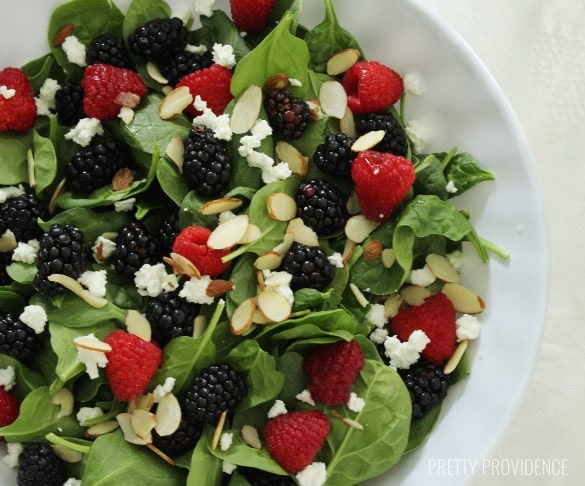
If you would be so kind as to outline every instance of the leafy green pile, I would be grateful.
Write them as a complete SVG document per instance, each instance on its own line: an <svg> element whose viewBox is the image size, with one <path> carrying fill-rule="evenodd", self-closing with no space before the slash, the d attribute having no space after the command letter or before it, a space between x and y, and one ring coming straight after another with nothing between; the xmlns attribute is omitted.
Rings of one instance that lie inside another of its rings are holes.
<svg viewBox="0 0 585 486"><path fill-rule="evenodd" d="M365 353L365 366L353 391L367 403L359 414L340 406L338 412L364 425L360 431L332 418L331 433L318 459L327 464L327 485L353 485L384 473L406 453L424 441L438 417L440 407L412 426L410 396L396 371L383 363L375 346L367 337L374 326L366 317L370 306L362 306L348 287L352 282L373 301L401 289L409 273L430 253L447 254L468 240L484 262L493 247L477 235L467 215L450 204L447 183L452 180L460 194L493 176L479 166L469 153L409 154L417 172L416 184L395 218L379 226L354 252L350 261L337 271L333 284L323 292L307 289L296 291L292 318L276 325L254 327L243 337L230 333L229 318L240 303L256 294L255 258L282 242L286 224L270 218L266 203L269 193L282 192L293 195L300 182L295 176L264 186L259 169L250 167L238 153L241 137L235 135L229 147L236 169L226 196L242 198L250 221L262 229L261 238L230 253L231 265L227 277L236 288L215 304L202 307L210 323L202 337L175 337L164 349L163 363L149 388L175 377L174 393L180 396L200 369L220 360L243 372L251 392L238 407L228 428L234 432L234 443L227 451L209 448L213 427L208 426L193 452L182 456L173 468L147 449L127 443L118 431L88 441L73 414L62 418L51 398L64 386L73 392L77 406L100 406L106 414L88 423L111 419L126 407L112 399L104 374L91 381L71 344L76 337L92 333L101 339L116 328L122 327L127 309L143 311L146 301L130 283L113 273L107 264L94 263L91 269L108 271L107 306L97 310L69 292L51 301L37 293L32 285L37 266L14 262L6 268L14 283L0 288L0 309L18 315L27 303L44 307L49 321L42 352L26 365L0 354L0 367L15 366L17 378L15 392L22 401L20 418L0 431L9 443L43 439L83 453L83 461L70 465L70 474L93 486L117 484L220 485L223 461L285 474L266 452L246 446L238 432L244 423L263 429L267 412L277 398L297 408L308 407L294 398L306 386L301 364L303 355L316 345L332 341L357 339ZM190 189L173 162L163 154L172 137L186 138L192 123L183 116L164 121L157 115L163 88L147 75L144 63L135 58L137 68L151 89L137 109L130 125L117 120L105 122L105 129L128 144L138 168L133 184L119 192L105 186L83 199L67 191L57 199L57 210L50 220L39 222L45 231L54 223L70 223L80 228L89 243L106 232L115 232L136 217L153 229L172 210L179 208L181 226L196 224L214 228L218 217L201 215L200 208L206 202ZM322 22L309 31L299 24L301 0L278 1L269 32L244 38L223 10L201 19L201 26L190 31L190 43L212 47L215 42L233 46L237 61L231 89L236 98L252 83L262 85L269 76L283 72L302 83L290 89L301 99L317 99L321 84L332 78L325 73L325 63L333 53L345 48L360 48L356 39L339 25L330 0L325 0L326 14ZM56 116L40 117L35 128L26 134L0 133L0 169L4 185L28 184L27 150L34 152L37 197L49 201L63 176L64 167L78 147L63 137L69 128L59 125ZM139 25L151 19L171 16L170 6L159 0L134 0L124 15L110 0L74 0L56 9L49 24L49 41L65 23L75 23L75 35L86 45L98 34L109 33L126 37ZM61 82L82 78L82 69L68 62L61 48L51 47L48 54L23 66L36 92L49 77ZM309 157L328 133L339 132L338 120L323 116L292 144ZM387 268L378 261L362 259L364 246L374 239L396 252L396 264ZM336 235L320 242L328 254L343 250L345 235ZM352 190L348 182L324 175L313 165L308 176L331 180L347 195ZM136 197L135 213L115 212L112 203ZM268 136L258 150L273 156L275 139ZM235 470L230 485L248 484ZM465 360L455 374L460 377L468 372Z"/></svg>

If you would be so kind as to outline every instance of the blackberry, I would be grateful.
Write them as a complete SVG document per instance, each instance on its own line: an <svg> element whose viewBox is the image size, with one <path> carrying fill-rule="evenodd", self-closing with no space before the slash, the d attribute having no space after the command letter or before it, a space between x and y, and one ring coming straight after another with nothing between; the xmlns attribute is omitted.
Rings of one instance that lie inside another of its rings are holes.
<svg viewBox="0 0 585 486"><path fill-rule="evenodd" d="M168 81L170 85L174 86L186 75L191 73L211 66L213 62L211 55L207 52L202 54L198 54L186 51L182 51L170 57L159 62L158 66L161 73Z"/></svg>
<svg viewBox="0 0 585 486"><path fill-rule="evenodd" d="M268 117L268 121L275 132L279 134L285 139L292 140L300 137L311 121L310 109L308 104L304 101L295 97L286 89L275 89L268 92L265 97L264 104Z"/></svg>
<svg viewBox="0 0 585 486"><path fill-rule="evenodd" d="M53 450L50 445L43 443L28 443L24 448L18 459L17 484L20 486L37 486L42 484L44 486L62 486L67 479L67 475L65 463Z"/></svg>
<svg viewBox="0 0 585 486"><path fill-rule="evenodd" d="M141 222L131 222L121 229L115 240L116 247L110 259L114 266L115 271L128 279L133 280L135 273L145 264L155 264L158 260L158 247L156 239L146 228Z"/></svg>
<svg viewBox="0 0 585 486"><path fill-rule="evenodd" d="M184 25L182 20L178 18L158 18L150 21L137 27L135 31L129 36L128 43L132 52L143 57L148 60L163 61L168 58L183 51L188 41L188 30Z"/></svg>
<svg viewBox="0 0 585 486"><path fill-rule="evenodd" d="M297 205L297 216L301 218L305 224L314 230L318 235L323 236L330 235L342 229L347 218L345 203L343 196L340 192L333 184L321 179L312 179L300 185L296 193L295 198Z"/></svg>
<svg viewBox="0 0 585 486"><path fill-rule="evenodd" d="M25 361L34 356L41 348L42 342L34 330L12 314L0 314L0 353L4 354L21 361Z"/></svg>
<svg viewBox="0 0 585 486"><path fill-rule="evenodd" d="M192 423L215 422L223 412L232 410L247 394L247 384L241 375L225 363L217 363L203 370L195 379L182 399L182 406L185 418Z"/></svg>
<svg viewBox="0 0 585 486"><path fill-rule="evenodd" d="M3 230L10 229L14 234L17 241L28 242L29 240L38 239L43 232L37 222L38 218L47 219L48 215L47 205L39 201L33 192L27 192L24 194L9 198L4 203L0 204L0 226Z"/></svg>
<svg viewBox="0 0 585 486"><path fill-rule="evenodd" d="M8 274L6 269L12 262L12 256L13 252L0 252L0 286L7 286L11 284L13 280Z"/></svg>
<svg viewBox="0 0 585 486"><path fill-rule="evenodd" d="M371 131L382 130L386 132L383 139L372 149L381 152L387 152L402 156L406 155L408 147L406 135L398 120L391 113L384 113L380 114L372 114L357 116L355 120L356 131L361 135Z"/></svg>
<svg viewBox="0 0 585 486"><path fill-rule="evenodd" d="M412 415L414 419L422 418L426 413L440 402L447 394L449 386L449 378L439 369L434 365L422 360L405 370L399 370L399 374L406 385L410 394L413 408Z"/></svg>
<svg viewBox="0 0 585 486"><path fill-rule="evenodd" d="M67 224L53 224L46 233L41 235L37 257L37 272L33 283L40 293L48 297L53 297L64 292L64 288L59 284L48 281L47 276L57 273L63 274L76 279L83 273L85 265L85 258L87 249L83 233L73 225Z"/></svg>
<svg viewBox="0 0 585 486"><path fill-rule="evenodd" d="M57 118L60 124L70 126L77 124L78 121L85 117L83 103L84 91L80 84L76 83L67 82L55 93L55 109L57 114Z"/></svg>
<svg viewBox="0 0 585 486"><path fill-rule="evenodd" d="M111 184L113 177L120 169L129 165L129 159L125 144L110 136L94 136L89 145L78 150L67 165L65 170L68 188L83 194L88 194L101 187Z"/></svg>
<svg viewBox="0 0 585 486"><path fill-rule="evenodd" d="M351 175L351 164L357 153L352 151L351 148L356 139L341 133L327 135L325 141L318 146L313 156L313 160L318 167L324 172L328 174L340 177L347 177Z"/></svg>
<svg viewBox="0 0 585 486"><path fill-rule="evenodd" d="M173 338L180 336L193 336L193 322L200 310L200 306L189 302L178 295L178 291L164 293L148 302L145 311L145 316L151 324L153 338L160 346L164 346Z"/></svg>
<svg viewBox="0 0 585 486"><path fill-rule="evenodd" d="M251 467L239 466L238 471L246 480L252 486L295 486L295 481L289 476L279 475Z"/></svg>
<svg viewBox="0 0 585 486"><path fill-rule="evenodd" d="M292 274L291 289L296 290L304 288L312 288L318 290L323 290L332 282L335 272L334 268L329 261L324 251L318 247L305 245L295 242L287 253L283 259L280 269Z"/></svg>
<svg viewBox="0 0 585 486"><path fill-rule="evenodd" d="M106 64L125 69L133 69L133 65L124 41L121 37L115 36L111 34L104 34L94 38L90 43L86 50L86 61L87 65L98 64Z"/></svg>
<svg viewBox="0 0 585 486"><path fill-rule="evenodd" d="M233 170L233 163L224 144L218 140L210 129L199 127L191 130L185 145L183 168L183 174L189 184L200 196L209 197L221 195L230 181Z"/></svg>
<svg viewBox="0 0 585 486"><path fill-rule="evenodd" d="M178 429L173 434L166 436L161 436L153 429L153 445L172 458L175 458L185 453L194 447L199 440L202 434L202 424L196 423L192 423L182 419Z"/></svg>
<svg viewBox="0 0 585 486"><path fill-rule="evenodd" d="M162 257L171 254L173 243L180 231L179 220L178 213L175 212L170 214L162 220L155 235L158 240L160 256Z"/></svg>

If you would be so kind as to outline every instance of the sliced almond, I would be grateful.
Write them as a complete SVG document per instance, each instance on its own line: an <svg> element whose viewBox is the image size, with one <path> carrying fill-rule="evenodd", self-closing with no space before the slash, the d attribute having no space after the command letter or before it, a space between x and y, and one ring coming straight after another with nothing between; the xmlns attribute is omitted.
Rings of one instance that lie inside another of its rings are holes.
<svg viewBox="0 0 585 486"><path fill-rule="evenodd" d="M152 443L150 444L146 444L146 447L149 449L166 462L171 466L175 466L176 462L170 457L158 448L153 444Z"/></svg>
<svg viewBox="0 0 585 486"><path fill-rule="evenodd" d="M253 448L258 449L258 450L262 449L262 443L257 429L250 425L246 424L242 426L241 431L242 438L246 444Z"/></svg>
<svg viewBox="0 0 585 486"><path fill-rule="evenodd" d="M97 308L102 308L108 303L107 299L96 296L85 289L82 286L78 281L64 274L52 274L47 277L48 281L58 283L74 293L91 306Z"/></svg>
<svg viewBox="0 0 585 486"><path fill-rule="evenodd" d="M54 190L49 201L48 205L48 209L50 214L54 214L57 208L57 200L66 190L67 179L63 178L57 185Z"/></svg>
<svg viewBox="0 0 585 486"><path fill-rule="evenodd" d="M264 274L262 270L258 270L256 273L256 279L258 284L258 288L261 290L267 289L266 288L264 280Z"/></svg>
<svg viewBox="0 0 585 486"><path fill-rule="evenodd" d="M187 86L182 86L174 89L165 96L159 105L158 110L160 118L164 120L168 120L180 115L193 101L193 96Z"/></svg>
<svg viewBox="0 0 585 486"><path fill-rule="evenodd" d="M117 171L114 176L112 180L111 187L113 192L124 190L129 188L132 183L134 179L133 173L130 168L124 167Z"/></svg>
<svg viewBox="0 0 585 486"><path fill-rule="evenodd" d="M430 297L433 294L429 288L416 285L410 285L405 287L400 290L400 294L402 298L405 303L411 306L419 306L423 304L426 298Z"/></svg>
<svg viewBox="0 0 585 486"><path fill-rule="evenodd" d="M350 137L355 138L357 137L357 133L354 116L352 111L348 107L343 117L340 121L340 131Z"/></svg>
<svg viewBox="0 0 585 486"><path fill-rule="evenodd" d="M57 456L63 460L64 462L73 464L79 462L83 459L83 452L73 450L61 445L57 444L52 444L51 447Z"/></svg>
<svg viewBox="0 0 585 486"><path fill-rule="evenodd" d="M27 164L28 180L30 188L34 189L36 187L35 164L32 148L28 148L26 153L27 159Z"/></svg>
<svg viewBox="0 0 585 486"><path fill-rule="evenodd" d="M158 83L164 85L168 85L169 81L162 74L157 64L153 61L149 61L146 65L146 69L147 73L150 77L152 79Z"/></svg>
<svg viewBox="0 0 585 486"><path fill-rule="evenodd" d="M400 293L394 293L389 295L384 302L384 316L386 319L390 319L396 316L403 302L403 299Z"/></svg>
<svg viewBox="0 0 585 486"><path fill-rule="evenodd" d="M137 397L133 400L129 402L128 407L128 412L132 412L136 410L142 410L149 411L153 407L155 402L155 398L153 393L146 393L148 394L141 395Z"/></svg>
<svg viewBox="0 0 585 486"><path fill-rule="evenodd" d="M355 192L356 191L352 191L352 192L349 196L346 202L346 209L349 215L355 215L359 213L360 212L359 201Z"/></svg>
<svg viewBox="0 0 585 486"><path fill-rule="evenodd" d="M130 125L134 119L135 113L134 109L131 108L127 106L122 106L118 115L118 116L122 121L125 125Z"/></svg>
<svg viewBox="0 0 585 486"><path fill-rule="evenodd" d="M307 100L306 101L306 102L309 108L309 112L312 120L317 121L323 118L323 112L320 101L319 100L311 99Z"/></svg>
<svg viewBox="0 0 585 486"><path fill-rule="evenodd" d="M273 251L276 252L282 256L284 256L290 249L294 241L294 237L293 233L289 232L286 232L284 236L283 241L276 246L274 247Z"/></svg>
<svg viewBox="0 0 585 486"><path fill-rule="evenodd" d="M208 247L215 250L222 250L230 248L237 244L245 234L249 223L248 215L242 214L234 217L220 224L213 230L208 239L207 244Z"/></svg>
<svg viewBox="0 0 585 486"><path fill-rule="evenodd" d="M367 261L371 261L380 258L383 248L382 244L379 240L374 239L367 242L364 246L363 260Z"/></svg>
<svg viewBox="0 0 585 486"><path fill-rule="evenodd" d="M15 249L18 245L15 234L8 228L0 237L0 253L7 253Z"/></svg>
<svg viewBox="0 0 585 486"><path fill-rule="evenodd" d="M234 134L243 134L252 129L259 117L263 101L263 96L262 89L259 85L252 84L244 91L235 103L232 114L230 118L230 128Z"/></svg>
<svg viewBox="0 0 585 486"><path fill-rule="evenodd" d="M392 267L396 260L395 250L393 249L388 248L383 250L382 251L381 256L381 260L384 267L388 268Z"/></svg>
<svg viewBox="0 0 585 486"><path fill-rule="evenodd" d="M220 279L213 279L209 284L206 290L206 294L210 297L219 297L225 295L229 291L233 290L236 286L231 282L226 280Z"/></svg>
<svg viewBox="0 0 585 486"><path fill-rule="evenodd" d="M342 262L344 265L347 264L352 257L357 246L357 244L353 241L349 239L346 239L342 255Z"/></svg>
<svg viewBox="0 0 585 486"><path fill-rule="evenodd" d="M454 371L458 365L462 358L468 346L468 340L464 340L459 343L452 356L448 360L443 369L443 373L448 375Z"/></svg>
<svg viewBox="0 0 585 486"><path fill-rule="evenodd" d="M225 423L227 415L227 411L224 411L220 416L213 435L211 443L211 447L213 450L216 449L221 437Z"/></svg>
<svg viewBox="0 0 585 486"><path fill-rule="evenodd" d="M301 218L293 218L289 223L287 227L286 232L292 233L294 241L304 245L311 246L318 246L319 244L318 237L314 230L310 227L306 226Z"/></svg>
<svg viewBox="0 0 585 486"><path fill-rule="evenodd" d="M354 283L350 283L349 287L351 291L354 295L359 304L363 307L366 307L369 303L369 302L365 296L359 288Z"/></svg>
<svg viewBox="0 0 585 486"><path fill-rule="evenodd" d="M146 445L152 442L152 435L148 435L145 437L140 437L135 431L132 425L132 414L124 412L126 413L121 413L116 416L116 419L122 431L125 441L138 445Z"/></svg>
<svg viewBox="0 0 585 486"><path fill-rule="evenodd" d="M292 308L289 302L280 294L272 290L262 290L257 297L257 305L267 318L275 322L281 322L289 318L292 311Z"/></svg>
<svg viewBox="0 0 585 486"><path fill-rule="evenodd" d="M57 416L57 418L68 416L72 414L74 409L74 397L71 391L66 388L61 388L52 398L52 403L60 406L60 410Z"/></svg>
<svg viewBox="0 0 585 486"><path fill-rule="evenodd" d="M320 88L319 95L319 99L322 109L328 116L339 119L342 119L345 115L347 107L347 94L342 84L337 81L331 80L323 83Z"/></svg>
<svg viewBox="0 0 585 486"><path fill-rule="evenodd" d="M260 228L254 224L250 223L241 239L238 242L238 244L246 244L254 242L260 239L262 232Z"/></svg>
<svg viewBox="0 0 585 486"><path fill-rule="evenodd" d="M206 316L202 315L198 315L194 320L193 325L193 338L197 338L203 335L203 333L207 327L208 321Z"/></svg>
<svg viewBox="0 0 585 486"><path fill-rule="evenodd" d="M301 179L305 178L308 172L309 166L309 160L295 147L289 143L281 140L276 143L275 150L276 155L279 161L286 162L292 172Z"/></svg>
<svg viewBox="0 0 585 486"><path fill-rule="evenodd" d="M363 242L379 225L379 223L368 219L363 214L357 214L348 219L345 226L345 234L349 239L358 244Z"/></svg>
<svg viewBox="0 0 585 486"><path fill-rule="evenodd" d="M267 201L267 207L269 216L276 221L282 221L284 222L292 220L297 215L297 205L295 199L286 193L280 192L269 194Z"/></svg>
<svg viewBox="0 0 585 486"><path fill-rule="evenodd" d="M357 421L347 417L342 416L340 413L335 410L332 410L332 415L343 422L344 423L348 426L357 430L364 430L364 429L363 425L358 422Z"/></svg>
<svg viewBox="0 0 585 486"><path fill-rule="evenodd" d="M114 431L119 427L119 423L115 420L109 420L102 422L90 426L85 430L84 435L89 438L95 438L100 436Z"/></svg>
<svg viewBox="0 0 585 486"><path fill-rule="evenodd" d="M253 322L254 314L256 310L256 303L254 298L250 298L243 301L234 311L230 320L230 329L232 334L236 335L240 335L246 332L252 326Z"/></svg>
<svg viewBox="0 0 585 486"><path fill-rule="evenodd" d="M161 436L167 436L173 434L179 427L181 422L182 414L181 408L178 400L173 393L167 393L163 398L159 400L156 411L156 424L153 429Z"/></svg>
<svg viewBox="0 0 585 486"><path fill-rule="evenodd" d="M67 37L73 34L75 27L74 23L66 23L55 33L52 39L52 46L57 48L61 46Z"/></svg>
<svg viewBox="0 0 585 486"><path fill-rule="evenodd" d="M126 328L129 333L137 336L146 341L151 341L152 336L152 332L151 325L148 319L141 313L133 309L131 309L126 312L125 321Z"/></svg>
<svg viewBox="0 0 585 486"><path fill-rule="evenodd" d="M75 338L74 343L76 347L92 351L100 352L105 353L110 352L112 348L109 344L102 341L92 335L86 335Z"/></svg>
<svg viewBox="0 0 585 486"><path fill-rule="evenodd" d="M291 85L290 79L287 75L280 73L274 75L267 79L264 85L264 90L282 89L287 88Z"/></svg>
<svg viewBox="0 0 585 486"><path fill-rule="evenodd" d="M125 107L133 109L137 107L141 100L141 98L138 94L131 92L121 92L114 98L113 103L118 105L121 107Z"/></svg>
<svg viewBox="0 0 585 486"><path fill-rule="evenodd" d="M130 421L132 428L136 434L140 438L145 439L151 436L152 431L157 424L157 420L155 414L147 410L138 409L131 413L130 417Z"/></svg>
<svg viewBox="0 0 585 486"><path fill-rule="evenodd" d="M371 149L381 142L384 137L386 133L384 130L376 130L368 132L361 136L352 144L351 149L354 152L358 152Z"/></svg>
<svg viewBox="0 0 585 486"><path fill-rule="evenodd" d="M170 160L174 162L180 173L182 173L184 158L184 143L181 137L175 136L170 139L165 150L165 154L169 157Z"/></svg>
<svg viewBox="0 0 585 486"><path fill-rule="evenodd" d="M272 250L264 253L258 256L255 261L253 266L258 270L273 270L277 268L281 265L282 261L282 255L276 251Z"/></svg>
<svg viewBox="0 0 585 486"><path fill-rule="evenodd" d="M191 278L201 279L201 273L193 263L189 260L183 256L177 253L171 253L169 257L163 257L163 261L172 267L174 272L178 274L187 276Z"/></svg>
<svg viewBox="0 0 585 486"><path fill-rule="evenodd" d="M475 293L463 285L455 283L447 283L443 286L442 291L449 299L452 302L453 306L457 312L467 314L477 314L483 312L485 305L484 301Z"/></svg>
<svg viewBox="0 0 585 486"><path fill-rule="evenodd" d="M253 321L255 324L264 325L271 324L275 321L273 321L266 316L259 308L256 308L255 313L254 311Z"/></svg>
<svg viewBox="0 0 585 486"><path fill-rule="evenodd" d="M343 73L353 66L358 61L361 56L360 52L356 49L352 48L348 48L337 52L330 57L326 65L327 74L331 76L335 76Z"/></svg>
<svg viewBox="0 0 585 486"><path fill-rule="evenodd" d="M243 204L243 200L238 198L221 198L212 200L205 203L201 208L200 212L204 215L212 215L219 214L225 211L230 211L239 208Z"/></svg>
<svg viewBox="0 0 585 486"><path fill-rule="evenodd" d="M455 268L447 258L441 255L432 253L434 254L428 254L425 260L432 273L441 281L455 283L459 283L460 279L460 275Z"/></svg>

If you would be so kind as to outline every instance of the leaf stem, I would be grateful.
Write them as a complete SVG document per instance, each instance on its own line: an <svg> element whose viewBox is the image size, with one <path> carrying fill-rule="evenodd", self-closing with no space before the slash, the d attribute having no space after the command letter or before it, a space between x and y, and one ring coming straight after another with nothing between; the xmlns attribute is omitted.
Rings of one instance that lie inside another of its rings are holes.
<svg viewBox="0 0 585 486"><path fill-rule="evenodd" d="M90 445L79 444L58 436L54 433L50 433L45 436L47 440L53 444L58 445L71 450L85 454L89 453L91 449Z"/></svg>

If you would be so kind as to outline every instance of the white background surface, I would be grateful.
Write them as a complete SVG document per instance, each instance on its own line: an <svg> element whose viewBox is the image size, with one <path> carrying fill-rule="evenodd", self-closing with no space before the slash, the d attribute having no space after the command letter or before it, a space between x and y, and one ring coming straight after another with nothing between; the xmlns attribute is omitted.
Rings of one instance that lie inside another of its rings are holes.
<svg viewBox="0 0 585 486"><path fill-rule="evenodd" d="M464 39L480 57L504 91L522 125L534 156L546 199L551 247L551 280L548 316L541 353L531 382L509 429L491 457L502 462L523 460L525 464L542 460L566 459L568 476L509 475L483 474L480 464L470 482L477 486L506 485L585 485L585 456L583 444L585 429L585 346L583 284L585 261L581 256L585 247L585 197L582 186L585 175L585 39L585 3L581 0L426 0ZM522 353L522 343L518 342L518 353Z"/></svg>

